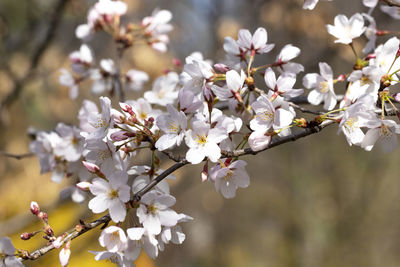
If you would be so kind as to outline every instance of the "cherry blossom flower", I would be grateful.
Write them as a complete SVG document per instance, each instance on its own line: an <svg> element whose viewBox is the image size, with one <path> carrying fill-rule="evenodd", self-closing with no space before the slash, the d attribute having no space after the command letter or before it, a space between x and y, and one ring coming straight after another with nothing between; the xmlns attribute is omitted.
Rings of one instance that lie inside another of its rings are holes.
<svg viewBox="0 0 400 267"><path fill-rule="evenodd" d="M256 101L251 104L252 107L256 115L250 122L250 128L255 131L265 131L269 130L272 126L276 130L283 128L291 124L294 117L293 113L283 108L278 108L276 109L269 99L263 95L258 97Z"/></svg>
<svg viewBox="0 0 400 267"><path fill-rule="evenodd" d="M213 77L214 73L213 69L206 61L202 60L191 60L191 63L185 64L183 72L181 75L181 79L183 83L183 90L190 90L196 93L201 92L205 84L207 79L211 79Z"/></svg>
<svg viewBox="0 0 400 267"><path fill-rule="evenodd" d="M268 135L266 131L264 130L256 130L249 135L248 141L250 148L254 151L258 151L262 150L268 146L271 141L271 135Z"/></svg>
<svg viewBox="0 0 400 267"><path fill-rule="evenodd" d="M176 201L174 197L170 195L165 194L161 194L155 191L150 191L144 195L141 199L141 204L137 210L137 214L139 221L148 232L151 235L158 235L161 231L161 226L171 227L176 225L179 218L178 214L176 212L169 208L174 205Z"/></svg>
<svg viewBox="0 0 400 267"><path fill-rule="evenodd" d="M374 144L379 140L383 151L388 153L393 151L397 147L398 141L396 134L400 134L400 127L395 121L377 118L368 122L367 127L370 128L367 132L361 144L361 147L368 151L372 150Z"/></svg>
<svg viewBox="0 0 400 267"><path fill-rule="evenodd" d="M103 212L108 209L110 213L111 219L115 222L122 222L125 218L126 214L126 210L125 203L129 201L130 197L130 188L127 184L128 176L126 172L122 171L116 171L106 178L110 181L100 178L95 178L92 183L89 187L90 191L95 197L89 201L89 208L95 213L99 213Z"/></svg>
<svg viewBox="0 0 400 267"><path fill-rule="evenodd" d="M64 69L60 69L61 73L61 74L59 77L59 83L64 86L69 87L69 95L70 99L76 99L78 96L79 92L79 88L76 80L72 74L65 69L63 68Z"/></svg>
<svg viewBox="0 0 400 267"><path fill-rule="evenodd" d="M169 244L167 243L171 242L178 245L178 244L182 244L186 237L182 230L181 226L179 225L175 225L177 226L169 227L164 227L160 236L162 242L159 242L159 246L160 250L163 250L164 244ZM182 214L178 214L179 218L177 223L187 222L193 220L193 218L187 215L180 213Z"/></svg>
<svg viewBox="0 0 400 267"><path fill-rule="evenodd" d="M172 13L167 10L161 10L155 9L151 16L145 17L142 21L142 25L145 29L146 35L150 36L149 44L156 50L160 52L165 52L167 49L166 45L169 41L167 33L173 30L173 26L169 23L172 18Z"/></svg>
<svg viewBox="0 0 400 267"><path fill-rule="evenodd" d="M88 45L84 44L82 44L79 51L75 51L70 54L69 57L70 61L72 62L71 67L72 71L79 74L85 74L91 66L93 62L93 54L91 50Z"/></svg>
<svg viewBox="0 0 400 267"><path fill-rule="evenodd" d="M19 259L14 256L15 250L15 249L10 238L6 237L0 237L0 266L9 267L19 267L24 266Z"/></svg>
<svg viewBox="0 0 400 267"><path fill-rule="evenodd" d="M203 102L197 97L196 97L194 93L189 90L180 89L178 96L178 101L181 112L182 111L186 114L194 113L200 109L203 105Z"/></svg>
<svg viewBox="0 0 400 267"><path fill-rule="evenodd" d="M91 127L90 132L81 132L81 135L85 137L85 139L101 139L105 137L108 129L111 125L112 121L111 112L111 102L109 98L105 97L99 97L101 109L101 113L96 111L92 112L88 115L87 122Z"/></svg>
<svg viewBox="0 0 400 267"><path fill-rule="evenodd" d="M167 107L168 115L162 115L157 118L156 123L159 128L165 133L158 139L155 145L158 150L162 151L172 147L176 145L179 146L182 142L185 135L185 131L187 126L187 119L185 113L181 111L177 111L173 106L168 104Z"/></svg>
<svg viewBox="0 0 400 267"><path fill-rule="evenodd" d="M275 95L280 95L287 98L294 97L298 96L302 94L304 90L302 89L294 89L292 88L296 81L296 79L294 75L289 73L290 74L284 74L280 75L277 80L275 74L275 73L271 68L267 68L266 73L265 71L264 79L267 86L273 91Z"/></svg>
<svg viewBox="0 0 400 267"><path fill-rule="evenodd" d="M95 260L98 261L106 259L118 265L118 267L135 267L135 266L132 260L128 259L123 253L119 252L99 251L88 251L90 252L94 254L95 254Z"/></svg>
<svg viewBox="0 0 400 267"><path fill-rule="evenodd" d="M59 257L60 263L62 267L66 267L68 265L70 256L71 254L71 250L68 248L62 248L59 253Z"/></svg>
<svg viewBox="0 0 400 267"><path fill-rule="evenodd" d="M131 100L126 101L125 103L131 106L133 111L136 115L138 120L142 123L151 117L155 118L159 116L161 113L161 111L157 109L153 109L149 102L145 99L144 98L140 98L135 101Z"/></svg>
<svg viewBox="0 0 400 267"><path fill-rule="evenodd" d="M144 93L144 97L149 103L153 104L157 104L162 106L166 106L168 104L173 104L177 98L178 94L178 91L176 91L176 87L179 81L179 78L176 72L169 72L167 75L157 78L153 85L152 91L147 91Z"/></svg>
<svg viewBox="0 0 400 267"><path fill-rule="evenodd" d="M276 59L274 64L278 66L278 70L279 70L285 73L290 73L297 74L300 72L304 71L304 68L301 64L292 62L289 61L297 57L300 53L300 49L290 44L286 44L282 49L278 55Z"/></svg>
<svg viewBox="0 0 400 267"><path fill-rule="evenodd" d="M327 25L327 29L330 34L337 38L334 43L339 43L348 44L352 43L352 39L359 37L365 30L364 24L364 20L361 14L356 13L349 19L344 15L341 14L336 16L334 21L334 25Z"/></svg>
<svg viewBox="0 0 400 267"><path fill-rule="evenodd" d="M241 98L240 95L246 76L242 69L240 74L234 70L231 70L226 73L226 80L227 88L221 87L214 85L211 88L215 95L222 101Z"/></svg>
<svg viewBox="0 0 400 267"><path fill-rule="evenodd" d="M327 63L321 62L319 63L320 73L322 74L313 73L305 75L303 79L303 85L309 89L313 89L308 96L308 100L311 104L315 105L319 105L324 100L324 109L328 110L332 110L335 106L337 102L337 98L334 92L333 87L333 73L331 67Z"/></svg>
<svg viewBox="0 0 400 267"><path fill-rule="evenodd" d="M222 128L211 128L210 125L202 121L195 121L191 124L193 129L186 132L186 144L189 148L186 154L186 159L193 164L197 164L201 162L207 156L212 162L216 162L221 156L221 151L218 145L218 143L227 138L227 132Z"/></svg>
<svg viewBox="0 0 400 267"><path fill-rule="evenodd" d="M158 255L158 242L154 235L148 232L147 228L137 227L127 228L127 233L130 240L133 240L130 242L128 242L127 256L132 260L136 259L140 254L142 247L146 252L150 258L155 259Z"/></svg>
<svg viewBox="0 0 400 267"><path fill-rule="evenodd" d="M381 75L383 75L389 73L390 71L394 71L400 69L400 60L395 60L396 58L397 51L399 50L400 40L396 37L392 37L383 44L379 45L375 50L375 58L370 59L370 65L373 65L379 67L381 71Z"/></svg>
<svg viewBox="0 0 400 267"><path fill-rule="evenodd" d="M373 97L369 95L365 95L347 109L345 111L339 125L339 131L344 133L347 141L350 146L353 144L357 145L361 145L365 135L361 128L367 126L370 120L376 120L376 114L370 109L373 107L374 103Z"/></svg>
<svg viewBox="0 0 400 267"><path fill-rule="evenodd" d="M394 19L399 20L400 18L400 11L398 7L396 6L381 5L380 7L381 11L387 14L393 18ZM397 5L398 4L400 4L400 2L397 0Z"/></svg>
<svg viewBox="0 0 400 267"><path fill-rule="evenodd" d="M109 226L102 231L99 238L99 242L102 247L106 247L107 251L112 252L121 252L127 248L127 241L128 241L124 231L119 227L115 226Z"/></svg>
<svg viewBox="0 0 400 267"><path fill-rule="evenodd" d="M148 74L142 71L131 69L126 74L126 79L127 83L126 84L128 89L135 91L139 91L142 90L143 86L144 83L148 82L149 78Z"/></svg>
<svg viewBox="0 0 400 267"><path fill-rule="evenodd" d="M222 195L226 198L232 198L236 195L236 191L239 187L244 188L248 187L250 183L250 179L244 167L248 164L242 160L238 160L229 164L221 163L211 168L210 173L210 177L215 183L216 192L220 191Z"/></svg>
<svg viewBox="0 0 400 267"><path fill-rule="evenodd" d="M66 125L62 123L59 123L56 128L56 131L59 135L62 140L54 145L54 151L56 156L62 157L68 161L72 162L80 159L82 155L83 151L83 139L80 135L80 130L75 127Z"/></svg>
<svg viewBox="0 0 400 267"><path fill-rule="evenodd" d="M112 91L113 87L113 78L112 78L116 71L116 69L114 63L112 59L103 59L100 61L100 65L101 69L92 69L91 72L90 77L93 81L91 89L92 94L101 94L105 91L108 92Z"/></svg>
<svg viewBox="0 0 400 267"><path fill-rule="evenodd" d="M267 32L264 28L260 27L255 31L254 35L251 35L250 31L246 29L243 29L239 30L237 44L243 49L245 49L249 51L254 51L254 53L261 54L267 53L273 49L274 48L274 44L267 44Z"/></svg>
<svg viewBox="0 0 400 267"><path fill-rule="evenodd" d="M101 25L108 24L113 25L115 18L119 17L125 14L127 10L127 6L124 2L120 1L106 0L100 0L89 10L87 18L87 24L82 24L78 26L75 32L76 37L80 39L86 40L90 39L93 32L104 27Z"/></svg>

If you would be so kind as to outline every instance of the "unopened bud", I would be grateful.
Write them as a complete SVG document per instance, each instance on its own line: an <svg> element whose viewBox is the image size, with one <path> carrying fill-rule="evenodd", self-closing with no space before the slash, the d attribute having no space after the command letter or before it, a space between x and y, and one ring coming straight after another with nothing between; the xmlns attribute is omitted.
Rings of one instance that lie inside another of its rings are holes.
<svg viewBox="0 0 400 267"><path fill-rule="evenodd" d="M127 104L123 103L120 102L120 104L119 102L120 106L123 111L128 113L132 116L136 117L136 115L131 106Z"/></svg>
<svg viewBox="0 0 400 267"><path fill-rule="evenodd" d="M389 32L385 30L377 30L375 34L378 36L382 36L388 34Z"/></svg>
<svg viewBox="0 0 400 267"><path fill-rule="evenodd" d="M299 119L295 119L294 122L296 125L296 126L304 128L308 127L307 126L307 120L305 118L301 118Z"/></svg>
<svg viewBox="0 0 400 267"><path fill-rule="evenodd" d="M177 58L173 58L172 61L173 65L177 66L178 67L182 67L182 63L181 60L180 60Z"/></svg>
<svg viewBox="0 0 400 267"><path fill-rule="evenodd" d="M208 161L206 161L206 162L201 173L201 178L202 182L204 182L208 180Z"/></svg>
<svg viewBox="0 0 400 267"><path fill-rule="evenodd" d="M400 44L396 54L396 58L398 58L400 55Z"/></svg>
<svg viewBox="0 0 400 267"><path fill-rule="evenodd" d="M222 73L225 73L229 71L230 69L227 65L220 63L216 63L218 64L214 64L214 68L218 71Z"/></svg>
<svg viewBox="0 0 400 267"><path fill-rule="evenodd" d="M49 236L54 236L54 232L50 225L46 225L44 229L45 233Z"/></svg>
<svg viewBox="0 0 400 267"><path fill-rule="evenodd" d="M40 208L37 202L33 201L32 201L30 206L30 210L33 214L37 216L39 214Z"/></svg>
<svg viewBox="0 0 400 267"><path fill-rule="evenodd" d="M346 77L344 74L342 74L337 77L337 81L340 82L344 81Z"/></svg>
<svg viewBox="0 0 400 267"><path fill-rule="evenodd" d="M82 163L87 170L91 173L95 174L100 171L100 168L95 164L89 162L83 161L82 162Z"/></svg>
<svg viewBox="0 0 400 267"><path fill-rule="evenodd" d="M34 236L35 233L31 233L25 232L21 234L20 237L22 240L28 240L33 236Z"/></svg>
<svg viewBox="0 0 400 267"><path fill-rule="evenodd" d="M115 132L110 135L111 140L116 141L122 141L128 139L130 137L135 137L136 135L135 133L127 132L122 130L120 131Z"/></svg>
<svg viewBox="0 0 400 267"><path fill-rule="evenodd" d="M366 56L366 60L368 60L376 58L376 54L369 54Z"/></svg>
<svg viewBox="0 0 400 267"><path fill-rule="evenodd" d="M88 191L90 186L91 186L91 183L84 181L82 182L80 182L75 185L80 189L84 191Z"/></svg>
<svg viewBox="0 0 400 267"><path fill-rule="evenodd" d="M59 257L60 263L62 267L64 267L68 265L71 252L70 248L66 246L67 247L65 247L60 250Z"/></svg>

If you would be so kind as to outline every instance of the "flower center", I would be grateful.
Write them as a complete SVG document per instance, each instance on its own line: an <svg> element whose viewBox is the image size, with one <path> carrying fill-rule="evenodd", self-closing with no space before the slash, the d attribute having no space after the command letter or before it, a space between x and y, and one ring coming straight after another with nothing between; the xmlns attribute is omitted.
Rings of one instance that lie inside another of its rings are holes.
<svg viewBox="0 0 400 267"><path fill-rule="evenodd" d="M352 132L356 129L354 128L357 128L356 124L358 120L357 118L350 118L346 120L345 125L346 129L347 129L351 132Z"/></svg>
<svg viewBox="0 0 400 267"><path fill-rule="evenodd" d="M112 199L119 197L118 196L118 191L114 189L111 189L109 193L109 197Z"/></svg>
<svg viewBox="0 0 400 267"><path fill-rule="evenodd" d="M327 93L329 89L329 85L327 81L323 81L319 83L319 88L321 93Z"/></svg>
<svg viewBox="0 0 400 267"><path fill-rule="evenodd" d="M391 131L386 125L382 124L380 132L380 136L382 136L384 138L389 138L391 137L393 133Z"/></svg>
<svg viewBox="0 0 400 267"><path fill-rule="evenodd" d="M207 141L207 136L203 134L204 135L198 135L196 136L196 140L199 145L204 145Z"/></svg>
<svg viewBox="0 0 400 267"><path fill-rule="evenodd" d="M102 128L106 126L107 124L107 123L104 118L100 118L102 117L96 119L98 120L94 123L94 127L97 128Z"/></svg>
<svg viewBox="0 0 400 267"><path fill-rule="evenodd" d="M103 161L107 158L111 156L110 155L109 151L105 150L99 150L98 152L97 150L97 155L98 159L99 159Z"/></svg>
<svg viewBox="0 0 400 267"><path fill-rule="evenodd" d="M181 130L179 126L177 126L174 122L170 122L168 123L169 127L168 127L170 131L177 133L178 132Z"/></svg>
<svg viewBox="0 0 400 267"><path fill-rule="evenodd" d="M148 114L144 112L140 112L139 114L139 118L143 120L147 118Z"/></svg>
<svg viewBox="0 0 400 267"><path fill-rule="evenodd" d="M274 118L274 114L272 112L268 111L265 111L256 115L262 120L265 121L269 121L273 119Z"/></svg>
<svg viewBox="0 0 400 267"><path fill-rule="evenodd" d="M233 172L230 170L228 170L226 174L223 178L225 181L230 181L233 175Z"/></svg>
<svg viewBox="0 0 400 267"><path fill-rule="evenodd" d="M371 80L366 76L363 76L361 79L361 85L364 85L371 84Z"/></svg>
<svg viewBox="0 0 400 267"><path fill-rule="evenodd" d="M153 204L149 205L147 208L149 213L155 214L157 212L158 208Z"/></svg>

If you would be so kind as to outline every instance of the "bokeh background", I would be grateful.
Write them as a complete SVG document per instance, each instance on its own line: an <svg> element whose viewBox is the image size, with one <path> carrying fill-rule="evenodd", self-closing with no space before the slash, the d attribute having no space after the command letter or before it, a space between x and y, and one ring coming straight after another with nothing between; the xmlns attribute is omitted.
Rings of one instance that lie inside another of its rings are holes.
<svg viewBox="0 0 400 267"><path fill-rule="evenodd" d="M228 266L232 267L249 266L300 267L329 266L400 266L400 154L398 149L386 155L377 147L370 154L357 147L349 147L343 136L337 134L337 128L331 127L318 134L267 151L256 156L246 156L251 183L249 188L238 190L236 199L227 200L217 193L212 183L201 183L199 174L202 166L187 166L176 173L178 179L171 184L171 192L177 199L176 210L195 217L194 221L183 225L187 238L181 246L169 245L154 262L143 254L136 263L138 267L153 266ZM339 13L349 16L358 11L367 11L360 1L336 0L332 2L321 2L313 12L301 9L302 1L285 0L255 1L235 0L126 0L129 9L124 21L139 21L157 7L173 11L175 31L171 34L170 52L160 54L143 45L129 50L125 55L123 68L133 67L146 71L154 78L172 66L172 57L183 59L193 51L199 51L215 61L223 59L222 43L225 36L236 37L239 28L249 28L252 32L259 26L267 28L269 41L277 45L272 52L258 59L257 64L270 63L285 44L290 43L301 48L303 52L297 61L305 65L306 72L318 72L318 61L324 60L332 66L336 75L350 71L354 58L349 47L333 43L333 38L326 33L325 24L332 24L334 16ZM88 9L96 1L68 0L0 0L0 72L1 126L0 151L21 154L28 152L29 140L26 132L30 126L40 130L52 130L58 122L77 124L76 116L83 99L97 100L88 93L88 87L80 91L81 96L75 101L68 99L68 89L58 84L59 68L68 67L68 53L79 49L80 43L74 36L74 27L85 22ZM76 225L79 218L89 220L94 218L84 205L78 205L59 197L60 190L71 183L67 178L60 184L51 183L49 175L40 175L38 161L33 156L19 160L1 156L0 164L0 236L10 235L16 247L31 251L44 245L45 241L38 236L29 241L19 241L19 233L40 229L41 226L29 212L29 202L35 199L49 214L50 222L58 235ZM97 263L87 250L100 250L97 240L100 230L94 230L73 241L70 266L91 266ZM102 34L89 44L94 49L97 60L115 56L112 43ZM26 262L26 266L59 266L57 250L34 262ZM399 30L400 23L374 10L380 29ZM355 47L360 52L365 40L356 40ZM98 266L113 266L105 261ZM146 162L146 156L139 159L140 164ZM140 95L129 95L134 99Z"/></svg>

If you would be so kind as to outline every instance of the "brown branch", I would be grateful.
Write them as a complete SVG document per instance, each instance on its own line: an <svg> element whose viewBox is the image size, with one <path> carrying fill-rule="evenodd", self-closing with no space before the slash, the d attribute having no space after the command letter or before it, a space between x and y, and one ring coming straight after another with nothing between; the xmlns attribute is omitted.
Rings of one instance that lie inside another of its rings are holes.
<svg viewBox="0 0 400 267"><path fill-rule="evenodd" d="M252 154L250 155L255 155L261 152L269 149L283 144L292 141L296 141L296 140L319 132L326 127L332 124L336 123L336 121L332 120L328 120L330 121L326 121L319 125L314 127L305 128L305 129L287 136L277 139L272 140L270 144L265 148L261 150L257 151L253 151L251 148L247 148L238 150L230 151L221 151L221 154L225 157L229 157L229 158L242 156Z"/></svg>
<svg viewBox="0 0 400 267"><path fill-rule="evenodd" d="M124 47L117 47L116 66L116 72L114 76L113 74L114 85L116 90L119 95L119 102L124 102L125 100L125 94L121 79L121 62L124 50Z"/></svg>
<svg viewBox="0 0 400 267"><path fill-rule="evenodd" d="M34 154L32 152L23 154L14 154L3 151L0 151L0 156L2 156L12 158L19 160L24 158L28 158L29 157L34 156Z"/></svg>
<svg viewBox="0 0 400 267"><path fill-rule="evenodd" d="M379 0L385 3L389 6L391 6L400 7L400 3L396 2L393 0Z"/></svg>
<svg viewBox="0 0 400 267"><path fill-rule="evenodd" d="M45 36L36 48L30 60L30 66L26 74L20 79L16 81L14 86L11 92L2 100L0 104L0 108L2 109L9 106L16 100L17 100L24 87L25 83L31 79L34 72L44 53L49 46L53 39L55 35L56 30L59 25L61 17L66 5L69 0L59 0L54 7L54 11L51 16L48 22L49 27L47 29Z"/></svg>

